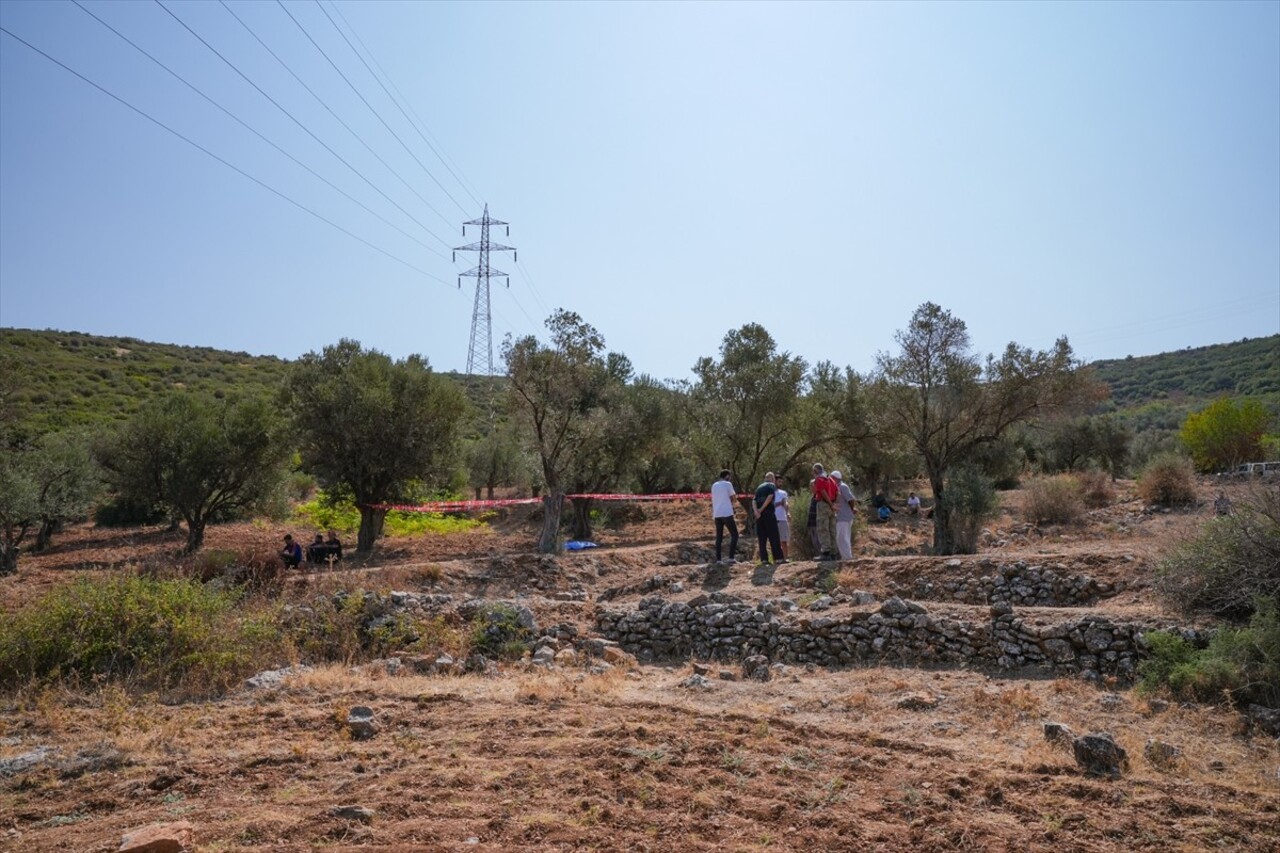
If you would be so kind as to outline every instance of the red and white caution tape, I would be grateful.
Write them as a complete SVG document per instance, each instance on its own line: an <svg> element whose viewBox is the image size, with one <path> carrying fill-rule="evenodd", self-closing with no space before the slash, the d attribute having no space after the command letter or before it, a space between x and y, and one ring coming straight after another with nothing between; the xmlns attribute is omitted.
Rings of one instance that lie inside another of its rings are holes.
<svg viewBox="0 0 1280 853"><path fill-rule="evenodd" d="M542 498L521 498L519 499L504 499L430 502L418 505L401 505L385 504L371 505L375 509L404 512L437 513L462 512L503 507L540 504ZM567 494L566 499L587 499L603 501L671 501L710 500L710 493L665 493L640 495L619 493L607 494ZM752 497L748 495L738 495L739 498Z"/></svg>

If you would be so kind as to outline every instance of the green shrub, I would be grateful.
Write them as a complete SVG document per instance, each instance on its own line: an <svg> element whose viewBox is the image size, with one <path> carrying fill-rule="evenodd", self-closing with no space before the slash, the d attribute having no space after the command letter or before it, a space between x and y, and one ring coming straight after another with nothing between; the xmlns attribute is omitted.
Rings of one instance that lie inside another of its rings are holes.
<svg viewBox="0 0 1280 853"><path fill-rule="evenodd" d="M168 690L180 687L196 694L218 693L250 673L280 638L269 614L244 609L238 592L214 588L188 579L159 579L127 575L103 581L83 579L53 589L0 624L0 681L18 683L25 679L50 680L64 678L76 681L104 678L143 688Z"/></svg>
<svg viewBox="0 0 1280 853"><path fill-rule="evenodd" d="M317 595L305 606L285 608L282 623L283 632L298 659L309 663L332 662L350 663L362 659L384 657L389 653L412 645L420 637L416 623L409 614L391 609L382 595L360 589L340 589L330 594Z"/></svg>
<svg viewBox="0 0 1280 853"><path fill-rule="evenodd" d="M1178 544L1161 562L1156 577L1157 588L1184 611L1205 611L1227 618L1243 618L1252 613L1256 597L1280 598L1280 486L1256 488L1235 500L1230 514L1210 519L1195 537Z"/></svg>
<svg viewBox="0 0 1280 853"><path fill-rule="evenodd" d="M956 553L976 553L979 536L983 525L996 514L998 507L998 497L992 481L978 468L966 465L957 467L948 474L944 498L950 511L949 522L952 542Z"/></svg>
<svg viewBox="0 0 1280 853"><path fill-rule="evenodd" d="M519 610L512 604L497 603L484 606L474 617L471 640L471 647L488 656L504 660L517 660L529 649L533 638L531 630L521 623Z"/></svg>
<svg viewBox="0 0 1280 853"><path fill-rule="evenodd" d="M1073 524L1079 521L1083 513L1084 506L1079 483L1075 478L1067 475L1058 475L1053 477L1036 479L1027 485L1024 494L1024 513L1028 521L1038 524Z"/></svg>
<svg viewBox="0 0 1280 853"><path fill-rule="evenodd" d="M1165 686L1175 697L1204 701L1226 701L1238 704L1256 703L1271 707L1280 706L1280 612L1275 598L1258 598L1254 614L1246 628L1222 628L1212 638L1207 648L1199 649L1178 634L1155 632L1145 637L1151 656L1139 666L1141 687L1149 692Z"/></svg>
<svg viewBox="0 0 1280 853"><path fill-rule="evenodd" d="M386 514L383 530L384 535L407 536L430 534L448 534L474 529L483 525L482 521L463 516L426 513L391 511ZM360 526L360 511L355 505L347 502L334 503L320 493L312 500L298 505L294 510L295 520L298 524L350 534L354 534Z"/></svg>
<svg viewBox="0 0 1280 853"><path fill-rule="evenodd" d="M807 523L810 504L812 499L811 493L807 491L798 491L789 494L788 500L791 508L791 526L789 546L789 558L793 560L811 559L816 556L812 543Z"/></svg>
<svg viewBox="0 0 1280 853"><path fill-rule="evenodd" d="M1194 475L1190 461L1183 457L1172 454L1163 454L1152 459L1139 475L1138 482L1138 493L1149 504L1168 507L1186 506L1194 503L1196 499L1194 484Z"/></svg>

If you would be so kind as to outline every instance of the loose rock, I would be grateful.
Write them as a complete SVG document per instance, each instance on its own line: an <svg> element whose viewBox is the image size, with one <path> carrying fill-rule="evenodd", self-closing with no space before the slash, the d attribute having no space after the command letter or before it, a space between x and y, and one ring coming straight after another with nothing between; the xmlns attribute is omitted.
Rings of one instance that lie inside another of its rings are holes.
<svg viewBox="0 0 1280 853"><path fill-rule="evenodd" d="M1101 732L1086 735L1075 739L1073 743L1073 750L1076 762L1084 768L1087 775L1118 779L1122 772L1128 769L1127 752L1117 744L1109 733Z"/></svg>
<svg viewBox="0 0 1280 853"><path fill-rule="evenodd" d="M374 711L367 706L356 706L350 709L347 721L348 729L353 739L358 740L367 740L376 735L380 728L374 719Z"/></svg>
<svg viewBox="0 0 1280 853"><path fill-rule="evenodd" d="M161 824L155 824L136 830L125 835L118 850L122 853L184 853L192 849L192 837L193 827L188 821Z"/></svg>

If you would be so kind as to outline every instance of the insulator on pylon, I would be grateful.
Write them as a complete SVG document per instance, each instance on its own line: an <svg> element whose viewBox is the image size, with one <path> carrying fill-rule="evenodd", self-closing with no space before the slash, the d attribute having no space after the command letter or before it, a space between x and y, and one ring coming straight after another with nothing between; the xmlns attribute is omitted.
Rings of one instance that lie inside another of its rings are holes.
<svg viewBox="0 0 1280 853"><path fill-rule="evenodd" d="M518 252L513 251L513 259L517 264L518 262Z"/></svg>
<svg viewBox="0 0 1280 853"><path fill-rule="evenodd" d="M508 236L508 238L510 234L509 227L508 225L506 228L506 236Z"/></svg>
<svg viewBox="0 0 1280 853"><path fill-rule="evenodd" d="M452 252L452 262L456 263L456 252Z"/></svg>

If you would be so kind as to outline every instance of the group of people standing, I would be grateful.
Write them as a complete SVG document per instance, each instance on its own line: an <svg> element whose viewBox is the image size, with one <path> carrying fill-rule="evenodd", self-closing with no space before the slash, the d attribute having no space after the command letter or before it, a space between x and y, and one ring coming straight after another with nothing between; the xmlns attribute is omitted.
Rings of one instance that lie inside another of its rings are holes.
<svg viewBox="0 0 1280 853"><path fill-rule="evenodd" d="M808 525L819 560L852 559L852 529L856 516L855 497L838 470L827 474L823 465L815 463L813 467L814 478L810 484L811 496ZM780 478L770 471L755 491L752 504L761 563L782 563L788 560L790 537L790 500L788 492L780 486ZM731 481L731 471L721 470L719 478L711 487L712 508L716 534L715 541L716 563L722 563L724 533L729 532L729 563L735 562L739 537L734 508L737 493Z"/></svg>

